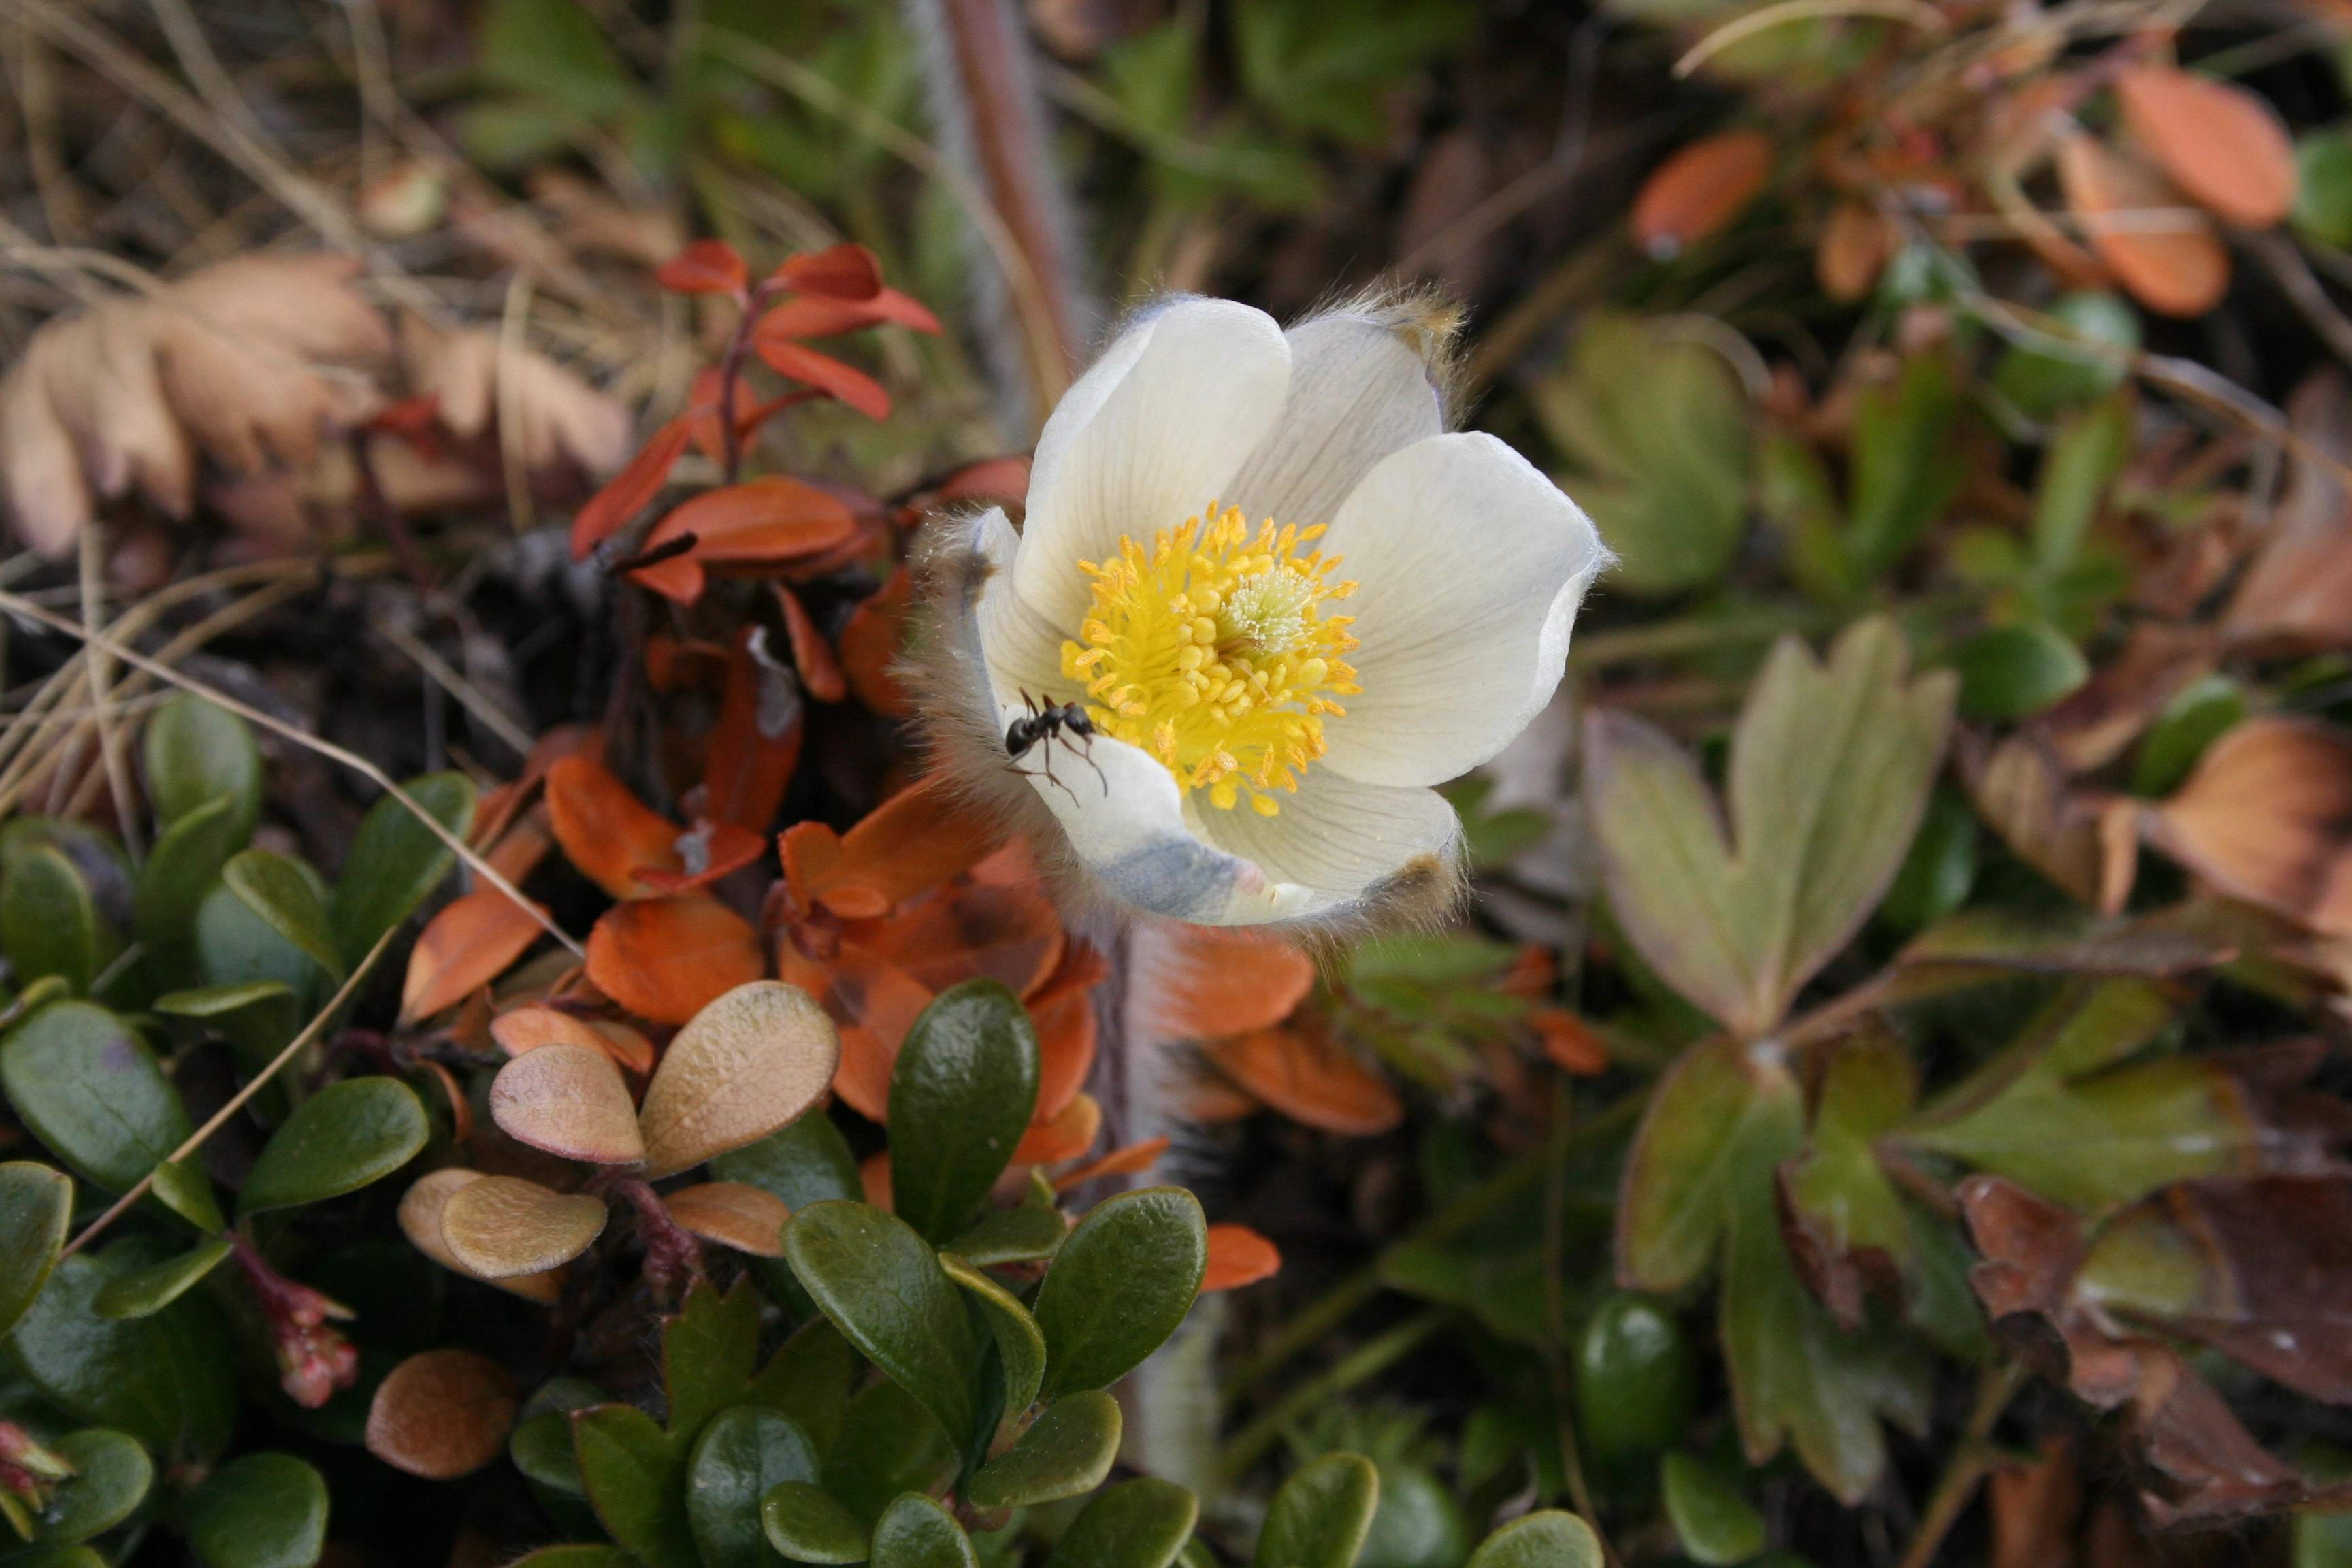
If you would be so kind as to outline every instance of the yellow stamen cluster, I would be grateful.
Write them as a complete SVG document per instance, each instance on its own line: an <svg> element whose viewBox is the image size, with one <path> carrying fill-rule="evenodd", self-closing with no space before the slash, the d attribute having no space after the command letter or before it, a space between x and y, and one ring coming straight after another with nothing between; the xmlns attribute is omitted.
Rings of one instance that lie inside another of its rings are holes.
<svg viewBox="0 0 2352 1568"><path fill-rule="evenodd" d="M1251 809L1270 817L1281 809L1270 791L1297 791L1299 774L1325 751L1322 717L1345 712L1333 697L1356 693L1355 670L1341 658L1359 645L1346 631L1354 617L1322 614L1325 602L1346 599L1358 584L1329 580L1340 559L1300 551L1325 531L1264 521L1254 536L1240 510L1211 504L1202 516L1157 534L1150 550L1124 537L1116 561L1079 563L1092 580L1094 604L1078 639L1062 645L1062 673L1086 684L1090 719L1100 731L1144 749L1166 765L1181 791L1206 790L1211 805L1231 810L1247 790Z"/></svg>

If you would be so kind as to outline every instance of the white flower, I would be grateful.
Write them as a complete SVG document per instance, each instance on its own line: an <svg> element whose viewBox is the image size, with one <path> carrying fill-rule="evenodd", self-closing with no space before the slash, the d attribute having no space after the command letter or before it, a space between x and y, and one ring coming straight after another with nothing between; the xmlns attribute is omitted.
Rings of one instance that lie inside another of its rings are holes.
<svg viewBox="0 0 2352 1568"><path fill-rule="evenodd" d="M971 520L934 550L926 570L937 619L916 682L944 752L968 785L1018 811L1069 873L1110 902L1202 924L1351 921L1427 910L1453 896L1458 820L1433 788L1495 755L1544 707L1561 677L1576 606L1608 556L1587 517L1539 471L1493 436L1444 432L1441 394L1409 308L1349 307L1284 331L1264 312L1228 301L1183 298L1139 318L1059 402L1038 442L1024 530L999 510ZM1082 704L1096 733L1054 735L1009 756L1004 736L1036 704Z"/></svg>

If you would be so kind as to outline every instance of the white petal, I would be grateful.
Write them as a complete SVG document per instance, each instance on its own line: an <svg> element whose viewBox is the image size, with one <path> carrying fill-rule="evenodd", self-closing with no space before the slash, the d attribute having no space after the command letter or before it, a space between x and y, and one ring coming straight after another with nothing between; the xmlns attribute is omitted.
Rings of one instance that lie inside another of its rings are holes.
<svg viewBox="0 0 2352 1568"><path fill-rule="evenodd" d="M1057 401L1040 433L1033 454L1028 499L1038 502L1052 489L1073 446L1111 395L1119 387L1152 337L1163 310L1141 314L1132 319Z"/></svg>
<svg viewBox="0 0 2352 1568"><path fill-rule="evenodd" d="M1001 509L985 514L975 526L973 546L985 559L988 570L978 585L974 614L982 658L1002 727L1021 712L1024 690L1042 703L1074 699L1082 689L1082 683L1061 679L1059 649L1063 635L1032 609L1014 589L1012 572L1021 540Z"/></svg>
<svg viewBox="0 0 2352 1568"><path fill-rule="evenodd" d="M1443 431L1443 406L1426 364L1390 328L1362 317L1331 316L1307 322L1286 334L1292 349L1292 373L1287 397L1278 420L1234 480L1228 499L1254 522L1266 517L1304 526L1331 521L1344 500L1382 458Z"/></svg>
<svg viewBox="0 0 2352 1568"><path fill-rule="evenodd" d="M1276 883L1255 864L1202 841L1188 828L1180 791L1165 767L1139 748L1101 735L1087 741L1050 740L1034 747L1017 761L1055 814L1076 855L1113 898L1144 910L1203 924L1249 924L1281 920L1304 912L1312 897L1307 889ZM1043 771L1050 762L1053 780Z"/></svg>
<svg viewBox="0 0 2352 1568"><path fill-rule="evenodd" d="M1427 785L1449 780L1494 755L1540 710L1560 680L1577 605L1608 555L1588 517L1538 470L1493 436L1475 433L1433 437L1384 459L1343 504L1321 547L1346 559L1335 574L1362 585L1339 609L1355 616L1360 693L1343 699L1347 713L1324 721L1329 752L1316 764L1371 784Z"/></svg>
<svg viewBox="0 0 2352 1568"><path fill-rule="evenodd" d="M1282 809L1276 817L1262 817L1244 804L1227 811L1197 804L1204 797L1195 795L1194 821L1211 841L1257 864L1271 878L1314 889L1308 915L1349 904L1420 857L1446 858L1461 829L1454 808L1432 789L1366 784L1318 766L1303 774L1297 793L1276 795Z"/></svg>
<svg viewBox="0 0 2352 1568"><path fill-rule="evenodd" d="M1290 349L1271 318L1247 306L1197 299L1169 306L1149 322L1150 336L1127 371L1074 436L1057 437L1049 469L1041 452L1015 571L1017 590L1048 620L1076 636L1092 597L1078 563L1114 556L1122 535L1148 544L1157 531L1178 526L1219 497L1280 410L1289 375Z"/></svg>

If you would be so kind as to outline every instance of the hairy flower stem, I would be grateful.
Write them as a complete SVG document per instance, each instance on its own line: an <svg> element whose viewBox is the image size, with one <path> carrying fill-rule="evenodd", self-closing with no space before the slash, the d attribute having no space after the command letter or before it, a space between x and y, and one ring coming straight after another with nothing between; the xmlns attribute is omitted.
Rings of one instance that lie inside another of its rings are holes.
<svg viewBox="0 0 2352 1568"><path fill-rule="evenodd" d="M703 1270L701 1243L674 1220L658 1195L647 1183L635 1177L617 1176L601 1184L604 1193L628 1202L635 1213L640 1238L646 1248L645 1275L658 1294L672 1295ZM599 1184L592 1183L589 1190L595 1190Z"/></svg>

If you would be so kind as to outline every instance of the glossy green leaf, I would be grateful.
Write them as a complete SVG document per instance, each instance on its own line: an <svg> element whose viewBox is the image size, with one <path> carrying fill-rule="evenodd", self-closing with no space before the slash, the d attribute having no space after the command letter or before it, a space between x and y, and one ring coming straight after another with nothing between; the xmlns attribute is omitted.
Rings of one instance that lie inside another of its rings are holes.
<svg viewBox="0 0 2352 1568"><path fill-rule="evenodd" d="M869 1526L897 1495L908 1490L931 1491L946 1482L956 1469L961 1450L913 1394L886 1377L870 1383L852 1400L841 1433L824 1456L823 1482L824 1489Z"/></svg>
<svg viewBox="0 0 2352 1568"><path fill-rule="evenodd" d="M127 1520L147 1496L154 1477L154 1465L138 1441L124 1433L100 1428L89 1428L68 1434L47 1447L74 1468L74 1475L58 1483L42 1511L34 1542L44 1546L65 1545L90 1540Z"/></svg>
<svg viewBox="0 0 2352 1568"><path fill-rule="evenodd" d="M109 1281L95 1296L92 1306L100 1316L110 1319L143 1318L163 1309L194 1287L230 1255L231 1244L226 1237L211 1238L164 1261L131 1270Z"/></svg>
<svg viewBox="0 0 2352 1568"><path fill-rule="evenodd" d="M44 1007L16 1027L0 1046L0 1081L17 1114L46 1146L85 1179L113 1193L127 1192L186 1141L192 1130L184 1107L147 1045L115 1015L92 1004L68 1001ZM205 1228L218 1229L221 1222L214 1211Z"/></svg>
<svg viewBox="0 0 2352 1568"><path fill-rule="evenodd" d="M2042 710L2079 688L2089 677L2089 664L2070 638L2044 624L2031 622L1989 627L1964 643L1955 655L1955 668L1960 679L1960 710L1965 717L1982 720L2016 720Z"/></svg>
<svg viewBox="0 0 2352 1568"><path fill-rule="evenodd" d="M2112 292L2077 292L2062 298L2051 310L2049 335L2057 341L2049 348L2017 344L2005 353L1993 375L1993 388L2021 411L2036 418L2047 418L2067 407L2102 396L2119 385L2128 373L2130 355L2141 346L2138 316L2129 302ZM2080 345L2080 353L2058 352L2066 344Z"/></svg>
<svg viewBox="0 0 2352 1568"><path fill-rule="evenodd" d="M1049 1350L1042 1393L1045 1396L1107 1386L1140 1363L1175 1331L1196 1298L1206 1267L1206 1224L1196 1197L1182 1188L1155 1186L1118 1194L1098 1205L1079 1222L1064 1243L1038 1291L1033 1311Z"/></svg>
<svg viewBox="0 0 2352 1568"><path fill-rule="evenodd" d="M61 848L42 843L16 856L0 879L0 947L19 984L52 974L63 979L76 995L89 995L91 983L121 949L121 938L108 927L80 871Z"/></svg>
<svg viewBox="0 0 2352 1568"><path fill-rule="evenodd" d="M838 1329L822 1316L813 1316L784 1342L752 1381L745 1394L746 1399L777 1410L793 1419L822 1451L830 1450L846 1417L858 1363L856 1352Z"/></svg>
<svg viewBox="0 0 2352 1568"><path fill-rule="evenodd" d="M577 1411L572 1416L579 1469L591 1503L608 1533L649 1568L700 1568L686 1506L687 1453L646 1414L629 1405L614 1404Z"/></svg>
<svg viewBox="0 0 2352 1568"><path fill-rule="evenodd" d="M1198 1513L1198 1499L1188 1489L1155 1477L1124 1481L1103 1491L1086 1505L1055 1547L1047 1568L1169 1568L1190 1539Z"/></svg>
<svg viewBox="0 0 2352 1568"><path fill-rule="evenodd" d="M171 992L155 999L152 1009L164 1015L194 1019L227 1037L241 1074L248 1079L265 1071L298 1033L302 1022L294 993L282 980L266 979ZM292 1102L282 1079L272 1078L248 1103L256 1118L268 1127L283 1121ZM201 965L191 958L191 973L201 973Z"/></svg>
<svg viewBox="0 0 2352 1568"><path fill-rule="evenodd" d="M1668 1517L1685 1552L1697 1562L1717 1568L1743 1562L1761 1552L1768 1538L1763 1516L1738 1490L1714 1469L1687 1455L1676 1451L1664 1456L1659 1482Z"/></svg>
<svg viewBox="0 0 2352 1568"><path fill-rule="evenodd" d="M1380 1481L1374 1464L1358 1453L1335 1452L1307 1462L1288 1478L1272 1498L1253 1558L1254 1568L1352 1568L1377 1505Z"/></svg>
<svg viewBox="0 0 2352 1568"><path fill-rule="evenodd" d="M250 838L263 802L264 766L250 727L244 719L192 692L167 699L148 719L142 741L147 793L160 822L168 830L217 799L228 801L228 816L237 847Z"/></svg>
<svg viewBox="0 0 2352 1568"><path fill-rule="evenodd" d="M150 965L167 985L187 986L199 977L194 929L203 900L219 883L222 868L250 838L252 826L238 819L234 800L225 795L204 803L174 821L162 833L134 882L132 932L148 950Z"/></svg>
<svg viewBox="0 0 2352 1568"><path fill-rule="evenodd" d="M2210 674L2188 685L2169 701L2141 741L2132 773L2132 793L2146 798L2169 795L2185 781L2209 745L2247 716L2250 710L2245 689L2227 675Z"/></svg>
<svg viewBox="0 0 2352 1568"><path fill-rule="evenodd" d="M406 1084L387 1077L351 1079L331 1086L299 1104L264 1148L239 1194L239 1214L251 1214L321 1201L348 1193L394 1173L423 1149L430 1131L423 1105Z"/></svg>
<svg viewBox="0 0 2352 1568"><path fill-rule="evenodd" d="M8 1568L110 1568L107 1560L85 1543L63 1546L37 1548L8 1558Z"/></svg>
<svg viewBox="0 0 2352 1568"><path fill-rule="evenodd" d="M331 900L331 921L334 944L344 967L356 965L384 932L406 919L443 879L455 859L454 852L398 799L386 793L371 806L353 840ZM461 773L445 771L406 781L403 790L454 837L462 839L472 827L478 795L472 780Z"/></svg>
<svg viewBox="0 0 2352 1568"><path fill-rule="evenodd" d="M2035 575L2042 583L2052 583L2074 563L2107 489L2131 455L2134 409L2127 397L2110 396L2063 421L2046 450L2037 483L2032 529ZM1969 702L1964 686L1963 707Z"/></svg>
<svg viewBox="0 0 2352 1568"><path fill-rule="evenodd" d="M938 994L908 1029L892 1068L888 1121L892 1130L891 1188L894 1211L933 1245L942 1245L973 1221L1032 1119L1037 1099L1039 1066L1035 1029L1018 997L996 981L973 979Z"/></svg>
<svg viewBox="0 0 2352 1568"><path fill-rule="evenodd" d="M961 1444L972 1431L975 1415L973 1384L978 1361L962 1300L929 1245L906 1223L861 1203L828 1200L797 1211L784 1231L785 1255L804 1289L852 1344L932 1412L951 1439Z"/></svg>
<svg viewBox="0 0 2352 1568"><path fill-rule="evenodd" d="M329 1514L329 1497L323 1479L309 1464L283 1453L265 1452L246 1455L215 1471L190 1498L187 1533L190 1546L204 1568L309 1568L322 1555Z"/></svg>
<svg viewBox="0 0 2352 1568"><path fill-rule="evenodd" d="M224 882L215 882L198 906L194 933L200 979L207 988L270 981L284 984L296 999L298 1014L324 999L329 990L327 973L317 962L271 927Z"/></svg>
<svg viewBox="0 0 2352 1568"><path fill-rule="evenodd" d="M989 1212L971 1226L952 1237L942 1249L978 1268L1012 1263L1050 1260L1068 1233L1068 1222L1056 1208L1024 1205Z"/></svg>
<svg viewBox="0 0 2352 1568"><path fill-rule="evenodd" d="M217 1233L224 1226L209 1178L202 1167L201 1151L192 1152L178 1162L163 1162L153 1167L150 1196L160 1205L205 1233Z"/></svg>
<svg viewBox="0 0 2352 1568"><path fill-rule="evenodd" d="M763 1500L778 1486L790 1482L814 1485L819 1476L819 1459L807 1436L788 1416L762 1405L745 1404L720 1412L707 1424L691 1457L688 1482L688 1510L692 1532L704 1564L753 1565L780 1563L763 1533Z"/></svg>
<svg viewBox="0 0 2352 1568"><path fill-rule="evenodd" d="M777 1197L794 1212L826 1200L862 1200L864 1190L856 1161L836 1125L824 1113L814 1112L751 1144L722 1153L709 1162L713 1179L755 1186Z"/></svg>
<svg viewBox="0 0 2352 1568"><path fill-rule="evenodd" d="M1935 788L1908 853L1880 905L1878 916L1901 932L1916 932L1952 913L1967 901L1977 878L1979 830L1975 815L1965 795L1957 788L1941 784Z"/></svg>
<svg viewBox="0 0 2352 1568"><path fill-rule="evenodd" d="M573 1375L551 1379L529 1399L509 1440L509 1456L519 1470L531 1480L570 1497L585 1496L570 1421L572 1413L608 1403L609 1395L597 1384Z"/></svg>
<svg viewBox="0 0 2352 1568"><path fill-rule="evenodd" d="M866 1526L833 1497L813 1483L787 1480L774 1487L761 1500L760 1517L766 1542L777 1552L793 1561L820 1564L841 1564L865 1562L871 1553L871 1535Z"/></svg>
<svg viewBox="0 0 2352 1568"><path fill-rule="evenodd" d="M871 1560L877 1568L979 1568L979 1558L969 1537L947 1509L928 1496L908 1492L893 1500L877 1521L872 1535Z"/></svg>
<svg viewBox="0 0 2352 1568"><path fill-rule="evenodd" d="M154 1260L152 1249L136 1241L118 1243L98 1255L79 1254L60 1263L39 1299L14 1331L16 1361L44 1397L80 1421L124 1431L159 1457L209 1459L225 1447L236 1415L235 1363L226 1325L215 1305L199 1293L184 1297L152 1316L123 1321L104 1319L94 1310L95 1297L110 1280Z"/></svg>
<svg viewBox="0 0 2352 1568"><path fill-rule="evenodd" d="M1604 1298L1589 1317L1578 1339L1576 1390L1584 1448L1591 1461L1604 1465L1658 1451L1681 1439L1689 1424L1696 1395L1696 1368L1687 1335L1671 1307L1662 1300L1618 1290Z"/></svg>
<svg viewBox="0 0 2352 1568"><path fill-rule="evenodd" d="M971 1297L987 1321L1000 1353L1004 1392L1003 1406L1008 1415L1018 1415L1036 1401L1048 1358L1044 1334L1025 1307L1003 1287L952 1253L942 1254L940 1261L950 1279Z"/></svg>
<svg viewBox="0 0 2352 1568"><path fill-rule="evenodd" d="M1969 472L1968 458L1951 437L1960 404L1960 391L1949 355L1940 350L1913 355L1893 380L1864 386L1856 396L1853 421L1849 522L1845 544L1859 585L1894 565L1957 495Z"/></svg>
<svg viewBox="0 0 2352 1568"><path fill-rule="evenodd" d="M73 1199L72 1181L64 1173L34 1162L0 1163L0 1337L4 1337L40 1294L68 1238Z"/></svg>
<svg viewBox="0 0 2352 1568"><path fill-rule="evenodd" d="M1468 1524L1449 1489L1421 1464L1385 1462L1379 1464L1380 1497L1356 1562L1356 1568L1458 1568L1469 1552Z"/></svg>
<svg viewBox="0 0 2352 1568"><path fill-rule="evenodd" d="M516 1560L509 1568L641 1568L635 1558L620 1548L595 1542L571 1542L539 1548Z"/></svg>
<svg viewBox="0 0 2352 1568"><path fill-rule="evenodd" d="M1471 1555L1465 1568L1600 1568L1605 1559L1591 1529L1582 1519L1562 1510L1548 1510L1527 1514L1494 1531Z"/></svg>
<svg viewBox="0 0 2352 1568"><path fill-rule="evenodd" d="M1090 1491L1105 1479L1117 1457L1122 1427L1120 1406L1108 1392L1090 1391L1067 1395L1046 1406L1013 1446L979 1468L971 1477L964 1493L978 1509L988 1510L1048 1502Z"/></svg>
<svg viewBox="0 0 2352 1568"><path fill-rule="evenodd" d="M223 881L247 909L279 936L319 964L331 977L338 980L348 971L335 942L328 911L311 876L286 858L267 850L247 849L231 858L222 869Z"/></svg>
<svg viewBox="0 0 2352 1568"><path fill-rule="evenodd" d="M681 1447L690 1447L711 1415L745 1396L757 1362L761 1300L754 1288L742 1280L723 1296L707 1279L698 1279L688 1290L678 1313L664 1321L663 1362L669 1403L668 1432Z"/></svg>

